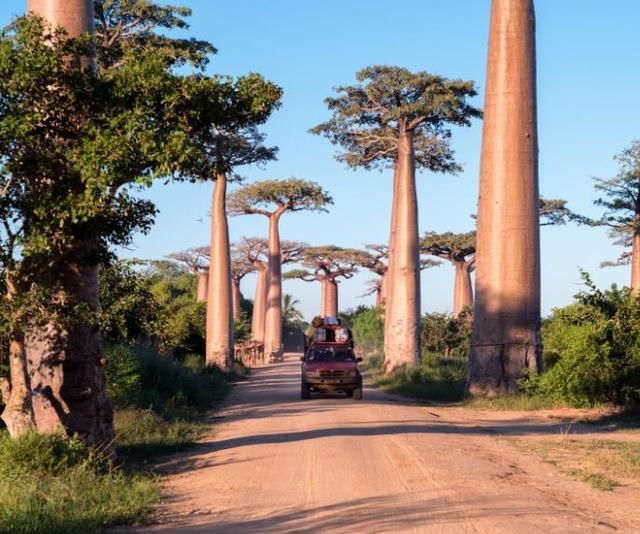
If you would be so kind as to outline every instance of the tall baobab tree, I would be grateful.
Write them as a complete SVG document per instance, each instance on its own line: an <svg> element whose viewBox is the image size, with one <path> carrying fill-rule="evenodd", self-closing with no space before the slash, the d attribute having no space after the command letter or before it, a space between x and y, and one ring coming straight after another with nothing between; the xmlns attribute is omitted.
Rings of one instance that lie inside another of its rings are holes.
<svg viewBox="0 0 640 534"><path fill-rule="evenodd" d="M514 391L525 368L537 373L541 368L540 319L540 267L539 212L535 26L533 0L492 0L480 177L476 265L476 294L468 389L471 395L494 396Z"/></svg>
<svg viewBox="0 0 640 534"><path fill-rule="evenodd" d="M338 285L340 278L349 279L358 271L358 266L362 261L362 251L355 249L347 249L335 246L315 246L302 249L300 262L306 269L293 270L285 274L285 279L298 279L308 282L318 281L321 285L321 314L325 316L337 317L339 312Z"/></svg>
<svg viewBox="0 0 640 534"><path fill-rule="evenodd" d="M615 238L617 244L630 247L632 251L624 250L616 262L605 262L604 266L631 264L631 290L634 295L640 295L640 141L635 141L614 158L620 167L617 175L609 179L595 179L595 188L597 192L603 195L594 202L598 206L605 208L605 212L600 219L591 224L610 227L610 237Z"/></svg>
<svg viewBox="0 0 640 534"><path fill-rule="evenodd" d="M269 222L268 246L269 250L268 264L265 330L265 352L271 360L280 358L282 354L282 304L281 249L279 229L279 220L285 212L295 212L303 210L321 212L327 211L325 206L333 203L332 198L316 183L295 178L290 178L285 180L269 180L247 185L233 192L228 199L230 213L234 215L256 214L266 216Z"/></svg>
<svg viewBox="0 0 640 534"><path fill-rule="evenodd" d="M230 247L226 205L228 180L238 166L255 163L263 163L275 158L276 149L266 147L263 143L264 136L257 131L256 125L265 121L271 113L279 104L281 92L278 87L251 74L252 80L246 88L246 80L240 79L231 92L228 102L230 116L238 115L237 121L231 121L232 128L214 126L210 129L211 138L207 141L210 145L215 177L212 200L210 248L211 252L207 300L206 355L207 364L226 368L232 363L234 344L233 335L233 315ZM222 120L229 121L231 117L227 116Z"/></svg>
<svg viewBox="0 0 640 534"><path fill-rule="evenodd" d="M390 371L396 368L416 363L420 355L419 322L420 308L418 212L415 178L416 167L436 172L457 172L460 168L455 162L449 142L451 135L448 125L469 126L472 118L481 116L481 112L468 103L469 98L477 95L473 82L447 79L424 72L413 73L404 68L384 66L373 66L356 73L357 85L336 88L340 96L326 99L326 103L333 114L330 120L312 129L313 133L325 135L332 142L345 148L337 158L352 167L375 168L394 167L394 177L390 239L389 267L385 329L385 370Z"/></svg>
<svg viewBox="0 0 640 534"><path fill-rule="evenodd" d="M208 279L210 256L210 249L206 246L201 247L193 247L185 250L172 253L166 256L169 259L185 265L189 271L195 275L197 283L196 296L198 302L206 302L207 298Z"/></svg>

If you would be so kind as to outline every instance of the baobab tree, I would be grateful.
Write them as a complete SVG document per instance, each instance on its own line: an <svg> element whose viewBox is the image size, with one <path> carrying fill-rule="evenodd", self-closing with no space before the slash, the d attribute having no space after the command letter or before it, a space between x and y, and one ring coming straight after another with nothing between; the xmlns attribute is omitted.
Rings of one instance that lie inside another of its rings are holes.
<svg viewBox="0 0 640 534"><path fill-rule="evenodd" d="M210 256L210 249L206 246L195 247L169 254L166 257L171 260L185 265L190 272L195 275L197 280L196 297L198 302L206 302L207 298L208 280Z"/></svg>
<svg viewBox="0 0 640 534"><path fill-rule="evenodd" d="M595 205L605 208L605 212L599 220L592 222L596 225L606 226L610 228L609 236L616 239L616 244L622 245L627 248L631 247L631 251L625 250L615 262L605 262L604 266L631 264L631 291L637 297L640 293L640 141L633 141L630 146L614 157L620 168L616 176L609 179L596 178L594 186L596 191L603 195L594 201Z"/></svg>
<svg viewBox="0 0 640 534"><path fill-rule="evenodd" d="M448 125L469 126L472 118L481 116L481 112L468 103L468 99L476 95L474 83L469 81L450 80L424 72L413 73L404 68L384 66L373 66L357 72L357 85L336 88L339 96L325 100L333 115L330 120L312 129L313 133L325 135L332 143L343 146L344 152L337 157L351 167L378 168L394 166L394 177L390 239L389 267L385 329L385 370L390 371L396 368L417 363L420 356L420 302L418 212L415 178L416 168L439 172L454 173L460 169L454 158L449 142L451 135Z"/></svg>
<svg viewBox="0 0 640 534"><path fill-rule="evenodd" d="M239 166L266 162L275 158L276 149L263 145L264 136L258 132L256 126L266 121L274 109L280 105L281 89L255 74L239 79L228 96L226 115L221 116L225 123L230 122L231 126L211 124L204 141L208 146L214 169L214 184L212 200L210 245L211 255L207 300L206 359L208 365L216 365L223 368L230 366L234 356L232 288L230 247L226 204L228 180Z"/></svg>
<svg viewBox="0 0 640 534"><path fill-rule="evenodd" d="M468 388L471 395L495 396L517 390L517 382L525 369L537 373L541 368L540 319L540 272L538 150L536 104L536 65L534 4L532 0L492 0L480 176L477 234L476 274L476 293Z"/></svg>
<svg viewBox="0 0 640 534"><path fill-rule="evenodd" d="M476 236L474 231L462 234L456 234L449 232L440 234L433 232L426 232L421 241L421 251L425 254L429 254L448 261L454 266L455 270L453 316L457 317L464 309L473 305L473 293L471 281L471 273L475 266Z"/></svg>
<svg viewBox="0 0 640 534"><path fill-rule="evenodd" d="M149 231L156 211L151 202L136 197L136 191L156 179L190 175L196 146L191 135L204 113L210 113L216 102L201 97L221 85L218 80L177 75L177 66L199 67L189 55L207 56L215 49L194 41L189 54L166 35L168 30L183 23L187 11L166 7L162 21L130 16L130 2L113 16L127 19L128 35L117 34L107 43L100 38L105 27L99 15L92 19L93 1L34 0L28 3L29 12L42 16L17 19L0 37L0 99L3 103L0 112L0 176L3 255L3 266L15 279L13 305L5 311L11 314L12 362L20 362L20 372L12 367L10 385L1 380L7 403L2 416L14 437L32 427L41 432L61 431L79 435L90 445L113 447L113 417L106 391L103 351L99 326L101 312L98 288L98 265L108 259L110 247L129 245L134 233ZM91 33L95 22L97 28L95 46L79 33ZM106 48L112 51L113 62L102 62ZM135 35L135 48L122 43ZM160 27L163 34L162 44L156 38ZM19 410L32 410L25 419ZM104 3L96 2L96 16ZM32 402L13 402L28 397ZM65 31L53 31L61 25ZM14 254L7 254L14 244Z"/></svg>
<svg viewBox="0 0 640 534"><path fill-rule="evenodd" d="M281 247L279 231L279 220L285 212L307 211L326 212L326 206L333 203L332 198L316 183L295 178L290 178L285 180L268 180L247 185L231 193L228 200L231 215L259 214L267 217L269 222L268 246L269 252L268 263L266 312L265 319L265 352L271 360L280 358L282 354L282 290L281 267Z"/></svg>
<svg viewBox="0 0 640 534"><path fill-rule="evenodd" d="M321 282L321 316L337 317L339 310L338 288L339 278L348 279L353 277L358 270L358 266L362 261L363 252L356 249L343 248L335 246L312 246L302 250L300 262L306 269L292 270L285 274L285 279L297 279L309 282Z"/></svg>

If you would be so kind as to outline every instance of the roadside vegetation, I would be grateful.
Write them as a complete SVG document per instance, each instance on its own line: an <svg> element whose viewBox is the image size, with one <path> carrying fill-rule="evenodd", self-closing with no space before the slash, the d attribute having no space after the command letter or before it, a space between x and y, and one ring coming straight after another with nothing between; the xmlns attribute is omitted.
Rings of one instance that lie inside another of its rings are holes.
<svg viewBox="0 0 640 534"><path fill-rule="evenodd" d="M544 371L540 374L525 374L520 381L520 393L492 399L480 398L466 400L465 388L467 377L472 318L469 308L455 318L446 314L425 314L422 319L423 354L419 365L408 367L389 374L384 374L380 357L384 309L364 309L351 319L355 340L365 358L365 366L372 382L389 391L421 399L437 401L465 401L468 406L483 409L531 410L567 407L587 408L606 405L632 407L640 401L640 302L629 289L613 286L607 290L598 289L587 274L583 273L584 290L576 295L574 303L554 310L542 323Z"/></svg>
<svg viewBox="0 0 640 534"><path fill-rule="evenodd" d="M85 532L98 530L106 526L144 522L159 497L159 477L152 471L158 456L182 450L191 445L211 427L203 421L203 415L223 399L234 381L246 374L246 369L239 364L229 373L204 364L204 304L195 302L195 275L169 262L120 261L105 267L102 272L101 297L104 307L102 324L105 337L106 373L108 392L114 408L115 444L116 460L105 457L102 451L89 448L79 438L29 433L12 440L6 431L0 429L0 530L20 532Z"/></svg>
<svg viewBox="0 0 640 534"><path fill-rule="evenodd" d="M573 478L587 483L597 490L610 491L619 486L632 482L640 483L640 445L639 441L606 439L588 439L575 437L568 433L559 437L548 439L532 439L508 438L511 443L521 450L535 453L541 457L543 461L556 467L563 473Z"/></svg>

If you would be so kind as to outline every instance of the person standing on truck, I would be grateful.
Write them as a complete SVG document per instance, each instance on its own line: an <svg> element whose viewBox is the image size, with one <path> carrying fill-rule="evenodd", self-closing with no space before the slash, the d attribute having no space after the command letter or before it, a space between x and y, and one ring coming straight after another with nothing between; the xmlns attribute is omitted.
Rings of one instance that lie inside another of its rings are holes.
<svg viewBox="0 0 640 534"><path fill-rule="evenodd" d="M324 319L320 316L315 316L312 320L309 326L304 333L304 344L305 354L308 347L311 343L313 341L316 330L324 325Z"/></svg>

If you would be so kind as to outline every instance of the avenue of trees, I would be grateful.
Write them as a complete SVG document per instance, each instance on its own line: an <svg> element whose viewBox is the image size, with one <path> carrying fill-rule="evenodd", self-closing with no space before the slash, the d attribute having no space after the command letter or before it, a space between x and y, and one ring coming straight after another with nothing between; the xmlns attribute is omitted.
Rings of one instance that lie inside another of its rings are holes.
<svg viewBox="0 0 640 534"><path fill-rule="evenodd" d="M335 244L303 243L280 238L280 221L291 212L325 213L335 201L322 184L294 177L245 183L240 173L247 165L265 165L277 158L278 148L268 144L262 128L282 103L282 88L257 73L234 77L208 73L205 68L216 49L210 42L172 37L171 30L186 28L189 9L156 5L148 0L108 0L60 2L29 0L31 15L17 18L0 37L0 245L2 338L4 342L0 380L2 420L13 438L29 432L78 434L87 445L112 449L115 438L111 394L118 382L106 354L119 344L142 346L204 373L232 372L240 343L260 344L270 362L283 357L283 327L302 328L295 296L283 297L283 279L319 283L320 315L339 316L350 323L364 351L380 355L384 374L408 373L436 357L464 359L465 394L490 397L534 390L579 404L637 399L639 362L633 320L639 318L636 297L640 292L640 141L633 142L618 155L619 173L594 182L602 217L591 219L570 212L566 200L539 197L538 168L535 21L533 0L492 0L484 111L475 107L476 83L393 66L374 65L358 71L353 85L341 86L326 101L329 118L310 130L340 147L337 159L348 167L393 173L388 241L355 249ZM609 227L612 238L625 247L615 265L631 265L631 289L597 290L585 274L587 288L570 307L557 310L543 323L540 312L540 226L570 223ZM114 251L151 230L157 208L139 193L156 182L210 182L212 193L208 245L182 250L154 263L118 261ZM416 172L455 174L461 171L452 147L453 128L470 126L483 118L480 187L476 229L464 233L419 231ZM420 271L444 262L454 266L453 314L421 314ZM375 275L376 306L348 316L339 307L339 288L365 269ZM268 233L230 243L228 216L263 215L268 221ZM247 276L257 276L253 299L243 297L240 283ZM283 274L283 264L295 265Z"/></svg>

